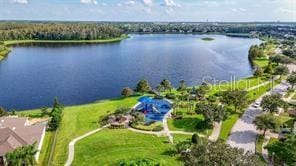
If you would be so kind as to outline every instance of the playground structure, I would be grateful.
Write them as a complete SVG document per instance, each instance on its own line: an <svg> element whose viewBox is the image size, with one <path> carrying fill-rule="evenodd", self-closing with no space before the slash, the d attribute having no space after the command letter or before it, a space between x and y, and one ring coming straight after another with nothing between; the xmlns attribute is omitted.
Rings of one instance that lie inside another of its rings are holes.
<svg viewBox="0 0 296 166"><path fill-rule="evenodd" d="M136 107L135 109L138 111L143 112L145 115L145 120L148 121L159 121L163 120L164 116L172 107L170 103L166 100L164 99L160 100L156 99L153 99L149 97L145 96L138 99L139 103Z"/></svg>

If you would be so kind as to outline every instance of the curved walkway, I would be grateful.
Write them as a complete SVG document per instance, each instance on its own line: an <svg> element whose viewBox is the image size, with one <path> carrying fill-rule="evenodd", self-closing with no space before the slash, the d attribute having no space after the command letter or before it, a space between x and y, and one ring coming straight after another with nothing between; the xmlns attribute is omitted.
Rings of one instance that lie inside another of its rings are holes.
<svg viewBox="0 0 296 166"><path fill-rule="evenodd" d="M85 134L74 139L69 143L69 147L68 158L65 164L65 166L70 166L74 159L74 153L75 155L74 147L75 143L80 140L93 134L109 126L109 125L109 124L102 127L89 132Z"/></svg>
<svg viewBox="0 0 296 166"><path fill-rule="evenodd" d="M219 122L214 122L214 125L213 130L210 136L209 135L209 140L214 141L216 141L219 137L221 129L222 124L222 120L221 122L217 123Z"/></svg>

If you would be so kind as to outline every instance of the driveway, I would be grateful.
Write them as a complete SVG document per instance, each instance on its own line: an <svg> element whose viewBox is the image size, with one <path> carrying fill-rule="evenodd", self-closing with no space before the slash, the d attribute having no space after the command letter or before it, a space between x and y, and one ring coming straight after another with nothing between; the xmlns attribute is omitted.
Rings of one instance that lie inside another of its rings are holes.
<svg viewBox="0 0 296 166"><path fill-rule="evenodd" d="M248 108L244 113L241 118L237 121L233 127L230 135L227 141L228 144L233 147L236 147L244 149L247 153L247 151L255 153L255 147L256 137L258 133L254 124L252 124L256 116L260 115L262 113L261 109L255 108L252 107L253 104L248 107ZM274 89L264 95L278 93L284 94L289 86L290 85L286 83L282 83L274 87ZM259 102L263 99L261 97L255 102Z"/></svg>

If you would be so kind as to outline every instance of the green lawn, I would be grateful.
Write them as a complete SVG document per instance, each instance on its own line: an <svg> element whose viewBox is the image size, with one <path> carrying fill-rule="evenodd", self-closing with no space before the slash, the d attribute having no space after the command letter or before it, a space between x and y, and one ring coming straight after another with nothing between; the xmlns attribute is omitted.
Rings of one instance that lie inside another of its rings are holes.
<svg viewBox="0 0 296 166"><path fill-rule="evenodd" d="M266 58L260 58L262 59L258 59L254 60L254 63L260 67L264 69L268 64L269 60Z"/></svg>
<svg viewBox="0 0 296 166"><path fill-rule="evenodd" d="M174 143L177 143L182 141L191 140L192 136L192 135L177 134L173 134L173 139Z"/></svg>
<svg viewBox="0 0 296 166"><path fill-rule="evenodd" d="M227 140L228 137L230 133L233 126L239 118L239 114L231 114L227 119L222 122L222 124L220 133L219 138L224 139L222 140Z"/></svg>
<svg viewBox="0 0 296 166"><path fill-rule="evenodd" d="M178 165L183 165L181 161L178 161L176 157L169 155L169 152L174 146L166 142L168 141L167 137L158 137L153 135L136 133L125 129L114 130L106 129L101 131L78 142L75 146L75 156L73 164L78 166L85 165L116 165L121 160L128 160L148 158L159 162L163 165L169 165L173 166Z"/></svg>
<svg viewBox="0 0 296 166"><path fill-rule="evenodd" d="M62 122L58 132L56 145L53 158L53 165L64 165L67 158L68 152L68 145L71 140L90 131L95 129L99 127L98 121L100 116L105 115L116 110L117 108L122 106L131 107L137 103L138 97L132 97L124 99L115 99L106 101L99 103L95 103L83 105L65 107L63 114ZM32 114L36 116L40 114L40 110L20 112L23 115L28 115Z"/></svg>
<svg viewBox="0 0 296 166"><path fill-rule="evenodd" d="M199 134L207 135L211 134L212 129L198 129L198 125L202 123L203 119L204 121L203 115L199 114L195 115L186 115L181 119L168 119L168 126L170 130L177 131L194 132L198 133Z"/></svg>
<svg viewBox="0 0 296 166"><path fill-rule="evenodd" d="M256 139L256 145L255 143L256 153L260 155L262 154L262 145L264 141L264 139L263 135L258 135Z"/></svg>
<svg viewBox="0 0 296 166"><path fill-rule="evenodd" d="M49 158L52 145L53 142L54 132L47 131L45 135L41 151L40 150L40 155L38 161L38 165L47 165L48 161L49 163Z"/></svg>
<svg viewBox="0 0 296 166"><path fill-rule="evenodd" d="M273 144L275 142L279 140L276 138L270 138L270 139L267 146Z"/></svg>

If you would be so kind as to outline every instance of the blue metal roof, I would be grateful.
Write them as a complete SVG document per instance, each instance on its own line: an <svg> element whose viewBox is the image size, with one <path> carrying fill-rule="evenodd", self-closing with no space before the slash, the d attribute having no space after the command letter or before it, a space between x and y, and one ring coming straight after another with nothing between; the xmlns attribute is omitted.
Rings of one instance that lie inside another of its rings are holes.
<svg viewBox="0 0 296 166"><path fill-rule="evenodd" d="M153 101L150 97L144 96L138 99L138 101L142 103L153 103Z"/></svg>

